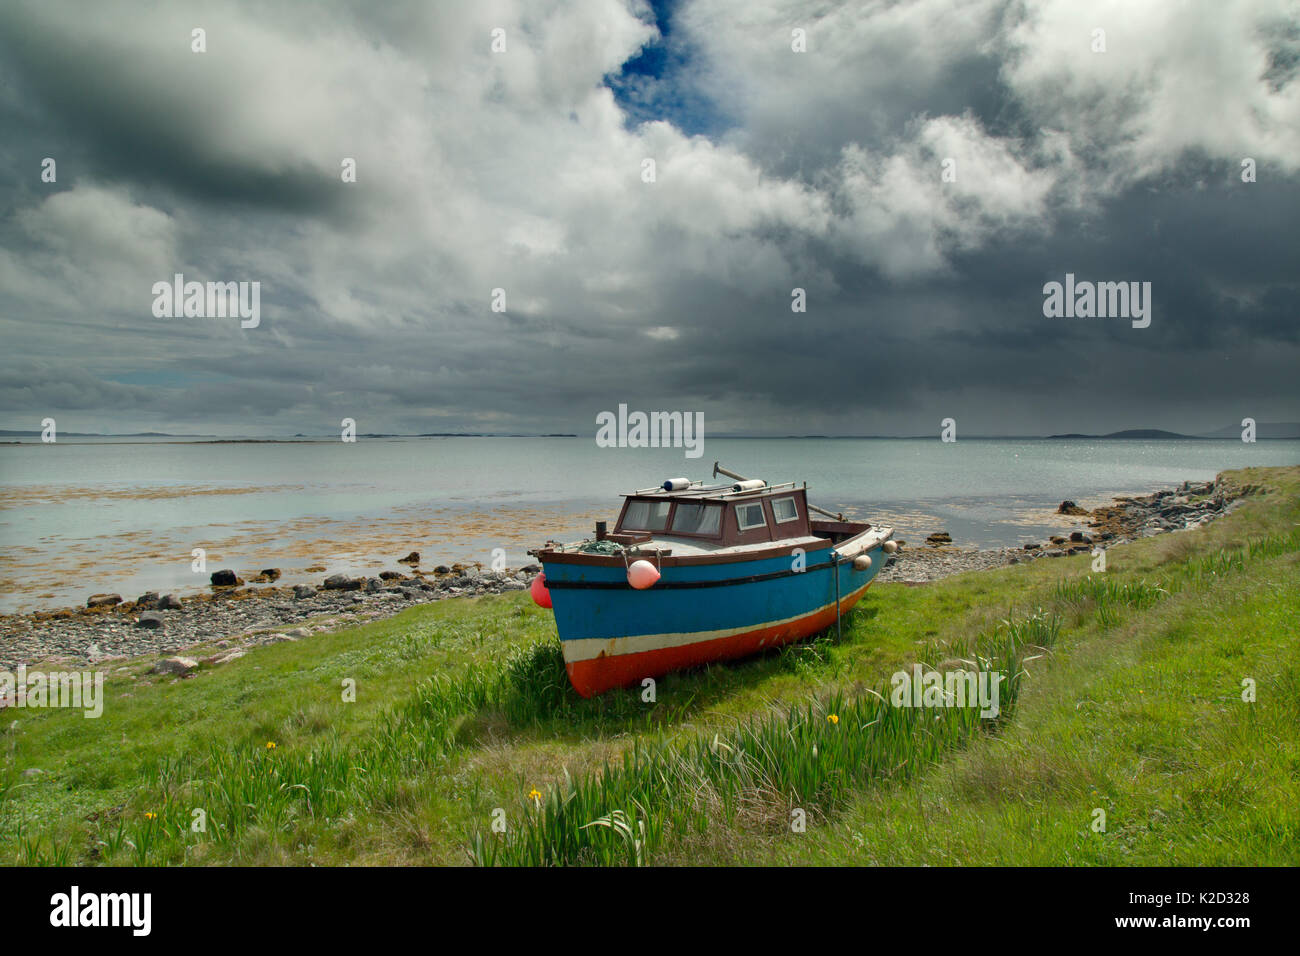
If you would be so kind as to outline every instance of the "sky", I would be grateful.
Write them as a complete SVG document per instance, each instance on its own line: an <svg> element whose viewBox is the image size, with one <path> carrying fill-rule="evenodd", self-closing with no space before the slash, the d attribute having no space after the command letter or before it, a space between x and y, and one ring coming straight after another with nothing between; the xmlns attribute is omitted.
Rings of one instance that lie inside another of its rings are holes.
<svg viewBox="0 0 1300 956"><path fill-rule="evenodd" d="M1055 434L1150 427L1197 433L1241 421L1300 421L1300 4L1292 0L904 0L848 3L765 0L477 0L473 2L85 2L6 0L0 14L0 428L37 430L51 416L63 433L159 431L254 436L334 433L350 417L361 433L594 433L599 412L627 408L701 413L712 434L936 435L946 417L965 435ZM158 316L155 285L179 275L196 282L258 282L260 311L255 328L231 316ZM1074 279L1150 288L1149 326L1125 317L1046 316L1044 286Z"/></svg>

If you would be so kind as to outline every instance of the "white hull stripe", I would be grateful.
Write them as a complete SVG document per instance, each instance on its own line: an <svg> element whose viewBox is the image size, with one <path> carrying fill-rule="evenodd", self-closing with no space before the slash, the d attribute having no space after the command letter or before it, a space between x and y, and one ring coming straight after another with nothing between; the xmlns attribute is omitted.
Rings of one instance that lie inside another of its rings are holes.
<svg viewBox="0 0 1300 956"><path fill-rule="evenodd" d="M597 658L603 653L607 657L648 652L710 641L795 622L829 609L833 609L836 603L832 600L817 608L785 619L718 630L626 636L613 638L589 638L562 641L565 660L571 663ZM869 581L860 588L841 596L841 605L860 596L873 583Z"/></svg>

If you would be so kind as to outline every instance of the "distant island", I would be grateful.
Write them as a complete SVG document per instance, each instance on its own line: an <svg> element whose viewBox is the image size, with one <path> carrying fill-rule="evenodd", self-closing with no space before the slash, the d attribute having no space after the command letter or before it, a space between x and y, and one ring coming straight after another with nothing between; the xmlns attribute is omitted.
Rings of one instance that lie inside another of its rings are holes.
<svg viewBox="0 0 1300 956"><path fill-rule="evenodd" d="M1153 428L1135 428L1101 434L1066 433L1043 436L969 434L960 436L968 440L1240 440L1242 432L1240 425L1229 425L1211 432L1188 434ZM200 443L293 443L334 442L339 440L337 431L312 434L297 433L290 437L281 436L255 437L250 436L224 437L208 434L179 434L159 432L106 433L58 432L59 438L114 439L177 439ZM361 433L357 437L363 439L461 438L569 438L590 437L576 433L521 433L437 432L433 433ZM935 433L923 435L839 435L813 434L764 435L712 434L712 438L725 439L914 440L932 440L939 434ZM1300 423L1275 423L1263 422L1256 425L1256 439L1261 440L1300 440ZM40 438L41 430L0 430L0 438Z"/></svg>
<svg viewBox="0 0 1300 956"><path fill-rule="evenodd" d="M1233 425L1224 427L1213 432L1191 435L1156 429L1132 429L1103 434L1088 434L1072 433L1046 436L1050 439L1130 439L1153 440L1210 440L1241 439L1242 427ZM1274 439L1300 439L1300 423L1257 423L1256 428L1256 438L1261 440Z"/></svg>
<svg viewBox="0 0 1300 956"><path fill-rule="evenodd" d="M214 436L207 434L175 434L159 432L107 433L91 433L58 431L57 435L65 437L108 438L131 438L135 437L168 438L209 438ZM22 430L12 430L0 429L0 437L40 437L42 433L40 429Z"/></svg>
<svg viewBox="0 0 1300 956"><path fill-rule="evenodd" d="M180 434L156 432L106 433L59 432L57 437L106 439L115 438L159 438L188 439L196 443L293 443L338 442L338 434L325 434L309 435L297 433L291 437L220 437L208 434ZM575 433L517 434L513 433L449 433L412 434L394 433L362 433L357 437L367 439L455 437L494 438L574 438L580 437ZM0 438L39 438L43 433L39 430L0 430Z"/></svg>
<svg viewBox="0 0 1300 956"><path fill-rule="evenodd" d="M1101 435L1073 433L1046 436L1050 439L1152 439L1156 440L1177 439L1181 440L1205 437L1206 436L1193 436L1157 429L1130 429Z"/></svg>

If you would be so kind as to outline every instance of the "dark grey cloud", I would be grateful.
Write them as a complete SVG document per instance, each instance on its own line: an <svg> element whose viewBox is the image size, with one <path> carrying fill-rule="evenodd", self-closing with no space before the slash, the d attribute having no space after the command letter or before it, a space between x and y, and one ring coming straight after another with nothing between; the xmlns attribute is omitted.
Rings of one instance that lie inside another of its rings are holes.
<svg viewBox="0 0 1300 956"><path fill-rule="evenodd" d="M10 362L0 373L0 424L26 428L55 413L63 430L165 430L288 435L354 417L363 431L592 431L596 412L618 406L702 410L712 430L754 433L926 434L954 415L966 434L1089 431L1144 425L1200 431L1241 419L1300 420L1296 310L1300 181L1300 94L1293 80L1295 24L1282 4L1243 4L1202 25L1156 5L1107 15L1109 53L1088 51L1089 19L1060 1L831 5L809 22L809 53L789 51L789 30L804 14L788 5L701 0L678 5L664 75L610 80L656 35L646 10L611 0L566 5L288 4L262 14L240 4L55 3L7 3L0 15L0 163L0 325ZM1141 331L1121 319L1062 320L1042 316L1042 285L1072 272L1081 279L1151 281L1155 318ZM177 271L197 280L260 280L262 324L153 317L150 286ZM207 29L209 53L189 52L192 27ZM58 158L59 182L40 182L42 157ZM489 30L507 29L508 53L491 54ZM358 183L340 182L341 158L358 159ZM1241 158L1257 160L1257 183L1240 181ZM792 288L806 289L808 312L791 313ZM957 183L939 180L943 159L956 158ZM507 312L490 310L495 288L506 289ZM656 182L641 181L643 159L656 160Z"/></svg>

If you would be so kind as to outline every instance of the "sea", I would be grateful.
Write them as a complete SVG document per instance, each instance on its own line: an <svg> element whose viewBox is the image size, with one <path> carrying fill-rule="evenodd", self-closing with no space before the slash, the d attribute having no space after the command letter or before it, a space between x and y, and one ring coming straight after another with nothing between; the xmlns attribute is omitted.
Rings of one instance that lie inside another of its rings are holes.
<svg viewBox="0 0 1300 956"><path fill-rule="evenodd" d="M281 571L280 583L319 581L326 574L405 570L396 559L419 551L421 567L474 561L518 567L531 562L529 549L590 534L596 520L616 518L621 494L661 484L667 478L711 479L713 462L749 478L806 483L812 504L889 527L918 544L931 532L946 530L957 544L985 547L1017 546L1059 532L1073 521L1054 513L1065 498L1090 509L1119 495L1144 494L1244 466L1300 464L1300 441L1032 439L709 438L700 457L688 458L682 448L605 448L588 437L364 437L355 440L168 440L67 438L0 445L0 612L82 605L91 593L116 592L129 600L146 591L186 593L204 588L212 571L230 567L247 580L267 568Z"/></svg>

